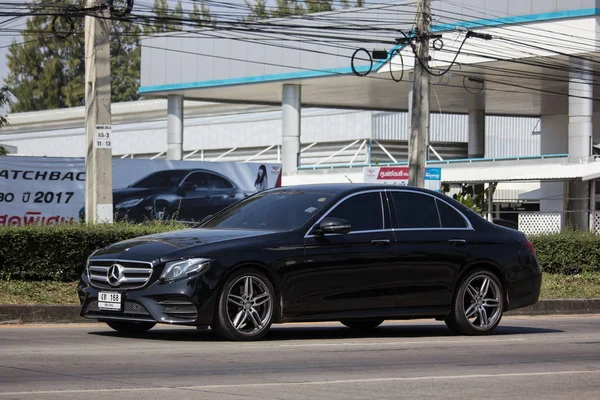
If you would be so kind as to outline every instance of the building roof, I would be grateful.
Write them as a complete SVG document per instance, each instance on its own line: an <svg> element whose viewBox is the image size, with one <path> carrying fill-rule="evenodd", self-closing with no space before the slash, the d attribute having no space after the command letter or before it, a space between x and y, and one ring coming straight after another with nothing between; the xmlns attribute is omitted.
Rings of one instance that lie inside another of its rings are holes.
<svg viewBox="0 0 600 400"><path fill-rule="evenodd" d="M568 179L579 179L586 181L600 178L600 161L578 164L572 163L550 164L542 165L538 164L524 165L499 165L474 168L472 164L453 168L442 168L442 181L448 183L471 183L504 182L511 181L515 182L524 181L556 181Z"/></svg>
<svg viewBox="0 0 600 400"><path fill-rule="evenodd" d="M188 32L168 33L142 39L141 93L150 97L162 97L175 93L195 100L254 104L281 105L282 83L302 85L302 107L320 107L404 111L408 109L409 77L415 61L411 47L395 45L400 30L410 32L416 9L414 1L404 0L359 9L343 10L293 18L258 21L251 28L236 27L237 31L227 31L227 26ZM543 0L497 1L491 2L460 2L432 1L432 14L436 16L432 31L443 35L443 51L432 50L430 67L441 71L449 67L452 73L432 79L432 110L447 113L467 113L470 107L471 93L480 92L485 98L485 106L487 114L537 116L564 112L568 107L569 64L580 58L597 60L596 36L598 32L596 20L600 13L595 0L560 2ZM384 48L388 53L387 60L369 60L365 53ZM467 36L465 30L491 35L493 41ZM353 74L351 65L362 74L371 71L367 76L360 77ZM600 88L595 87L594 97L599 96Z"/></svg>

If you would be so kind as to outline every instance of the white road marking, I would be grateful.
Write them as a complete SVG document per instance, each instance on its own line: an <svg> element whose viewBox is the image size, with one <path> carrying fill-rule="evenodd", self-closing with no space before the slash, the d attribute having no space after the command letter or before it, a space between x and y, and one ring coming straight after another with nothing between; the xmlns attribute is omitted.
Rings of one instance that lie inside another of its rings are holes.
<svg viewBox="0 0 600 400"><path fill-rule="evenodd" d="M237 389L238 388L306 386L369 383L396 382L403 382L433 380L462 380L466 379L499 378L552 376L569 375L600 375L600 370L573 370L571 371L554 371L493 374L443 375L404 377L374 378L316 381L288 382L253 383L243 384L202 385L194 386L164 387L124 388L59 390L10 392L0 393L0 397L11 396L40 395L67 394L92 393L113 392L132 392L180 390Z"/></svg>

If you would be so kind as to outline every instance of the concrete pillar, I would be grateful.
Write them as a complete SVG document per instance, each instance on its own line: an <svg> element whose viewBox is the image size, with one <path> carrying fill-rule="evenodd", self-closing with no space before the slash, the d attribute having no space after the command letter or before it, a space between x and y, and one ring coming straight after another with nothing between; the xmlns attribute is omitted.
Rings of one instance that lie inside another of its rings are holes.
<svg viewBox="0 0 600 400"><path fill-rule="evenodd" d="M283 175L286 176L295 174L300 163L300 144L301 122L301 85L284 84L282 90L282 167Z"/></svg>
<svg viewBox="0 0 600 400"><path fill-rule="evenodd" d="M540 129L541 132L540 149L540 155L563 154L568 154L568 114L561 114L559 115L545 115L541 116ZM540 182L540 211L548 213L565 212L563 201L564 191L564 186L563 182Z"/></svg>
<svg viewBox="0 0 600 400"><path fill-rule="evenodd" d="M571 64L569 87L569 114L568 137L568 151L570 163L586 163L590 161L592 153L593 121L593 78L592 74L593 66L587 61L575 60ZM589 217L587 212L589 204L589 183L575 180L570 182L569 189L569 219L574 228L582 230L588 230Z"/></svg>
<svg viewBox="0 0 600 400"><path fill-rule="evenodd" d="M470 99L468 119L469 123L468 150L468 154L469 158L485 158L485 121L486 117L485 110L485 92L474 95L470 95Z"/></svg>
<svg viewBox="0 0 600 400"><path fill-rule="evenodd" d="M168 145L167 152L167 160L183 160L183 95L169 95L168 98L167 134L167 141Z"/></svg>
<svg viewBox="0 0 600 400"><path fill-rule="evenodd" d="M572 63L571 68L569 86L569 114L568 137L568 147L569 161L579 163L584 162L588 162L592 152L593 120L593 77L591 73L594 68L587 62Z"/></svg>

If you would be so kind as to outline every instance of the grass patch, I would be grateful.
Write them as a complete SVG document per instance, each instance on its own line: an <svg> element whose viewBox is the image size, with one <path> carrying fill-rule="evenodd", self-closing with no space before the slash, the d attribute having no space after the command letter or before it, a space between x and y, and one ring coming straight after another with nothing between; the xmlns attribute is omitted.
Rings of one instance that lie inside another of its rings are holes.
<svg viewBox="0 0 600 400"><path fill-rule="evenodd" d="M600 273L594 272L583 272L577 275L543 274L541 294L541 299L579 299L600 298Z"/></svg>
<svg viewBox="0 0 600 400"><path fill-rule="evenodd" d="M0 281L0 304L79 304L76 290L77 282L55 282L51 281L31 282L15 280L5 281ZM586 272L576 275L544 274L540 299L573 299L600 298L600 273L590 272Z"/></svg>
<svg viewBox="0 0 600 400"><path fill-rule="evenodd" d="M79 304L77 293L77 282L57 282L51 281L33 282L14 280L9 281L0 281L0 304Z"/></svg>

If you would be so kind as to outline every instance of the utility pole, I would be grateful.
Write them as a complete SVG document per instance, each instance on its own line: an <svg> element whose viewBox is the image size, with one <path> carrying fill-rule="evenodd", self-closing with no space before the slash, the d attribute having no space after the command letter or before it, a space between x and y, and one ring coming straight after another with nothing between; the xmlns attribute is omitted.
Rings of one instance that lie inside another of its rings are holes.
<svg viewBox="0 0 600 400"><path fill-rule="evenodd" d="M411 120L411 124L409 148L409 186L424 187L427 148L429 133L429 91L430 75L428 71L430 23L431 15L431 0L418 0L417 15L416 44L416 55L414 65L414 75Z"/></svg>
<svg viewBox="0 0 600 400"><path fill-rule="evenodd" d="M112 172L112 148L110 62L110 11L106 0L86 0L85 30L85 107L86 129L86 181L85 202L86 222L91 223L113 223Z"/></svg>

